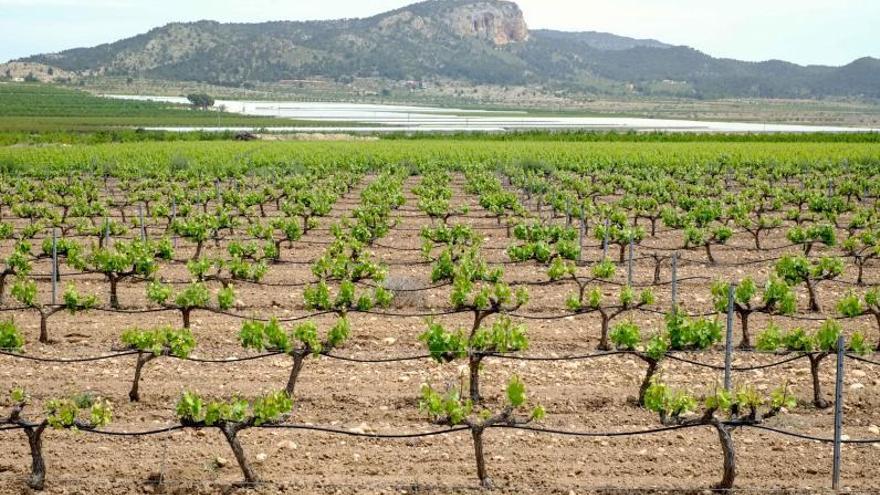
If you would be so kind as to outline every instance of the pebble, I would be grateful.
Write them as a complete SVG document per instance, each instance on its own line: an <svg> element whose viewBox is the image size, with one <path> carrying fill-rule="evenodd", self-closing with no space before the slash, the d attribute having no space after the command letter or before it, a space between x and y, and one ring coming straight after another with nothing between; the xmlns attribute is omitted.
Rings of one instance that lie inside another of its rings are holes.
<svg viewBox="0 0 880 495"><path fill-rule="evenodd" d="M865 388L864 384L859 383L855 383L850 386L850 390L854 391L861 390Z"/></svg>
<svg viewBox="0 0 880 495"><path fill-rule="evenodd" d="M261 452L256 455L255 459L257 463L262 463L266 461L268 457L269 456L265 453Z"/></svg>
<svg viewBox="0 0 880 495"><path fill-rule="evenodd" d="M876 425L870 425L868 429L868 431L872 434L876 435L880 435L880 427L879 427Z"/></svg>
<svg viewBox="0 0 880 495"><path fill-rule="evenodd" d="M366 433L370 430L369 426L365 423L361 423L358 427L350 428L349 429L350 433L360 434L364 434Z"/></svg>
<svg viewBox="0 0 880 495"><path fill-rule="evenodd" d="M228 465L230 463L229 462L226 458L218 456L219 457L216 457L214 461L216 466L220 468L222 468Z"/></svg>

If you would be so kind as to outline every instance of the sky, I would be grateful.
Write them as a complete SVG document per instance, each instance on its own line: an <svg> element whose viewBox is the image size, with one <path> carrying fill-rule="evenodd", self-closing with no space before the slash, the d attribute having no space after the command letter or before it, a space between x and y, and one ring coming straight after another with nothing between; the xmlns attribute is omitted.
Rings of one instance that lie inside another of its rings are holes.
<svg viewBox="0 0 880 495"><path fill-rule="evenodd" d="M653 38L668 43L694 47L713 56L752 61L779 59L802 64L843 65L865 56L880 57L880 36L876 32L880 14L880 0L518 0L529 27L573 31L600 31L640 38ZM306 20L369 16L413 3L406 0L30 0L0 0L0 62L29 55L110 42L135 35L170 22L209 19L225 22L254 22L272 20Z"/></svg>

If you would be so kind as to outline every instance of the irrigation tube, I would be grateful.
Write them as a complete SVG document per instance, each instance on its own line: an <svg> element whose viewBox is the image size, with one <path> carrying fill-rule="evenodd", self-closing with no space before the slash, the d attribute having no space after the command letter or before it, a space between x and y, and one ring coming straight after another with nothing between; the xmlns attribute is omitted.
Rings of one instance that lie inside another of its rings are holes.
<svg viewBox="0 0 880 495"><path fill-rule="evenodd" d="M335 428L320 426L301 424L265 424L257 428L275 429L306 430L348 436L378 439L401 439L420 438L444 435L469 430L471 429L467 426L458 426L445 429L426 432L402 433L371 433Z"/></svg>
<svg viewBox="0 0 880 495"><path fill-rule="evenodd" d="M761 370L779 366L808 357L808 354L804 353L802 354L798 354L779 361L762 365L746 366L732 366L730 370L738 372ZM724 366L708 364L680 357L673 354L667 354L667 358L677 361L693 365L716 370L725 370Z"/></svg>
<svg viewBox="0 0 880 495"><path fill-rule="evenodd" d="M47 358L27 355L0 350L0 355L7 356L18 359L22 359L36 362L53 363L78 363L93 362L114 359L121 357L132 355L141 353L140 351L134 350L121 352L107 355L82 358Z"/></svg>
<svg viewBox="0 0 880 495"><path fill-rule="evenodd" d="M444 429L420 432L376 433L364 432L336 427L309 424L279 423L261 425L253 428L313 431L338 435L377 439L398 439L419 438L437 436L469 430L470 426L457 426ZM618 437L632 437L664 433L678 430L710 426L699 424L665 426L640 430L622 431L593 431L573 430L526 425L512 425L498 424L489 426L486 428L520 430L543 434L582 437L613 438ZM163 427L140 431L122 431L91 429L79 429L83 433L107 436L124 437L136 437L157 435L192 428L178 424L174 424ZM750 428L770 432L803 440L825 443L834 443L834 439L814 436L758 424L744 424L734 421L723 423L731 427ZM871 439L853 439L841 440L841 444L863 445L880 444L880 437ZM12 424L0 424L0 431L8 431L21 429L26 425ZM26 426L38 426L27 422Z"/></svg>
<svg viewBox="0 0 880 495"><path fill-rule="evenodd" d="M519 354L519 351L481 353L487 358L520 361L545 362L578 361L621 355L637 355L638 351L618 350L556 356L531 356ZM113 354L81 358L47 358L0 350L0 356L39 362L68 364L109 360L147 352L149 351L128 350ZM332 359L351 363L374 364L405 362L431 359L435 356L430 352L404 356L373 358L361 358L324 352L319 355ZM210 364L231 364L287 355L279 350L266 353L243 357L211 358L181 357L169 355L163 357L185 361ZM731 371L738 372L761 370L776 367L806 358L810 353L798 353L781 360L759 365L739 366L731 366ZM668 359L696 366L719 371L725 370L725 366L712 364L681 357L670 351L664 356ZM846 357L874 365L880 365L880 363L847 354ZM765 353L750 351L751 355L761 354L776 355L775 353Z"/></svg>
<svg viewBox="0 0 880 495"><path fill-rule="evenodd" d="M597 432L577 431L538 427L526 425L508 425L501 424L490 426L490 428L512 429L529 431L539 433L568 436L587 437L627 437L648 435L684 429L707 426L711 425L698 424L680 425L654 428L643 430L619 432Z"/></svg>
<svg viewBox="0 0 880 495"><path fill-rule="evenodd" d="M519 351L504 352L490 352L480 353L487 358L520 361L545 362L578 361L622 355L638 355L638 351L619 350L615 351L601 351L582 354L574 354L558 356L531 356L519 354ZM39 362L68 364L109 360L148 352L149 351L127 350L112 354L81 358L47 358L0 350L0 356ZM370 358L361 358L324 352L319 355L332 359L347 362L367 364L376 364L414 361L434 358L434 354L429 352L405 356ZM266 353L243 357L211 358L181 357L170 355L163 355L162 357L198 363L215 364L231 364L287 355L279 350ZM741 372L768 369L808 357L809 353L799 353L781 360L759 365L741 366L731 366L732 371ZM720 371L726 368L723 366L701 362L678 356L671 351L665 355L668 359L696 366ZM752 351L748 354L766 354ZM864 359L858 360L878 364Z"/></svg>
<svg viewBox="0 0 880 495"><path fill-rule="evenodd" d="M834 438L826 438L803 434L764 425L738 425L736 426L761 430L803 440L812 441L823 443L833 443L835 442ZM841 439L840 444L857 445L867 445L876 444L880 445L880 438L876 438L872 439Z"/></svg>

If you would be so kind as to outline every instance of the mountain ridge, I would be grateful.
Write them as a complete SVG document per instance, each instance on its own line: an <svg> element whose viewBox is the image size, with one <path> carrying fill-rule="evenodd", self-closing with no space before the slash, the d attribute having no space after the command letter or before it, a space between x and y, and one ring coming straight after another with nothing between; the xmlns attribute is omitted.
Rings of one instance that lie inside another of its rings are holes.
<svg viewBox="0 0 880 495"><path fill-rule="evenodd" d="M27 57L15 62L43 64L66 74L145 76L161 79L205 82L228 85L321 77L344 81L354 78L378 78L401 81L457 80L475 84L520 85L566 88L591 93L610 91L703 98L748 97L771 98L880 97L880 59L865 57L840 67L813 65L803 66L783 61L746 62L710 56L693 48L590 31L570 32L542 29L530 30L518 5L503 0L429 0L365 18L318 21L276 21L252 24L205 21L168 24L135 36L107 44Z"/></svg>

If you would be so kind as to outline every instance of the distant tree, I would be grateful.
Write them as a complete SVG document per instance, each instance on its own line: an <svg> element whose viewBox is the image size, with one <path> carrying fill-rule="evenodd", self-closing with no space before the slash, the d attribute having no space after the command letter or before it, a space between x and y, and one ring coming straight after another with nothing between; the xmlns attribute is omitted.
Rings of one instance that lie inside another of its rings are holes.
<svg viewBox="0 0 880 495"><path fill-rule="evenodd" d="M206 110L214 105L215 101L212 97L205 93L194 93L187 95L187 98L194 108L199 109Z"/></svg>
<svg viewBox="0 0 880 495"><path fill-rule="evenodd" d="M133 84L134 81L133 78L129 76L126 80L126 84L129 85Z"/></svg>
<svg viewBox="0 0 880 495"><path fill-rule="evenodd" d="M54 69L50 67L49 67L47 71L47 73L49 76L53 76L54 74Z"/></svg>
<svg viewBox="0 0 880 495"><path fill-rule="evenodd" d="M32 83L33 82L38 82L38 78L31 72L24 78L24 82Z"/></svg>

